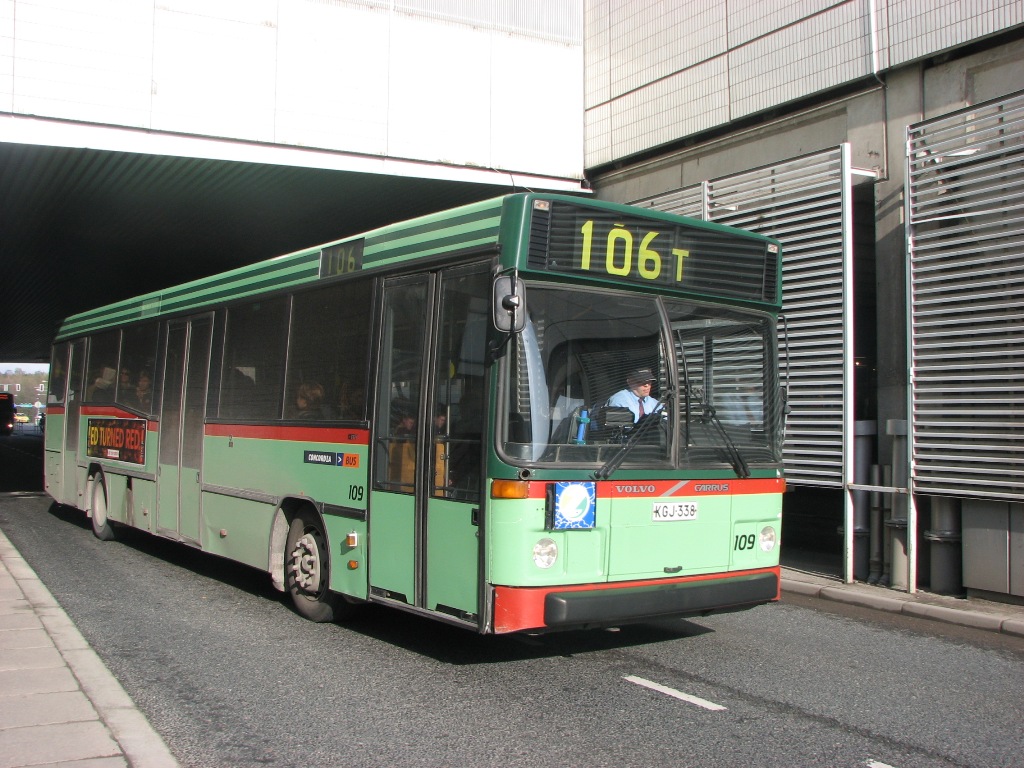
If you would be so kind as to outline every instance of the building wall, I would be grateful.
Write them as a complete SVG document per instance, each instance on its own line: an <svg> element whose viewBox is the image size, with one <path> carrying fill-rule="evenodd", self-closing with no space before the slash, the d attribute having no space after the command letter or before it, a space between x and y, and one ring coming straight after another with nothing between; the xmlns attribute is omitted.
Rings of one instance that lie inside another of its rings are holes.
<svg viewBox="0 0 1024 768"><path fill-rule="evenodd" d="M497 4L476 0L50 0L0 0L0 112L151 130L576 178L582 178L582 0L558 0L537 4L526 0Z"/></svg>
<svg viewBox="0 0 1024 768"><path fill-rule="evenodd" d="M684 0L673 3L632 3L621 0L586 0L586 167L599 168L688 137L769 112L790 103L826 94L831 90L1024 24L1024 5L1018 0L945 0L936 3L917 0L824 0L719 2L715 0Z"/></svg>

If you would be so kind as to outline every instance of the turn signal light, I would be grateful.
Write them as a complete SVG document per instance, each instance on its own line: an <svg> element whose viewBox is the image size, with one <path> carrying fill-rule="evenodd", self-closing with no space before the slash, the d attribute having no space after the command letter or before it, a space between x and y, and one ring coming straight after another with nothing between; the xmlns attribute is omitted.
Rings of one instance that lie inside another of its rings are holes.
<svg viewBox="0 0 1024 768"><path fill-rule="evenodd" d="M524 499L528 498L529 486L529 482L520 480L501 480L500 479L492 481L491 492L491 497L497 499Z"/></svg>

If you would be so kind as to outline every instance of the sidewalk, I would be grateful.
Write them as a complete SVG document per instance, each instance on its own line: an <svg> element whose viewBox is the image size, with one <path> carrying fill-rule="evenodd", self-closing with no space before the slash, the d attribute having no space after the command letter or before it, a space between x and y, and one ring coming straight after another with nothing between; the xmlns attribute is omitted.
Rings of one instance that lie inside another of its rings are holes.
<svg viewBox="0 0 1024 768"><path fill-rule="evenodd" d="M900 590L860 583L845 584L839 576L796 561L782 566L782 591L798 594L953 624L997 632L1024 638L1024 605L1009 604L973 598L959 598L918 591L912 594Z"/></svg>
<svg viewBox="0 0 1024 768"><path fill-rule="evenodd" d="M35 574L0 531L0 768L55 765L85 768L174 768L179 763Z"/></svg>

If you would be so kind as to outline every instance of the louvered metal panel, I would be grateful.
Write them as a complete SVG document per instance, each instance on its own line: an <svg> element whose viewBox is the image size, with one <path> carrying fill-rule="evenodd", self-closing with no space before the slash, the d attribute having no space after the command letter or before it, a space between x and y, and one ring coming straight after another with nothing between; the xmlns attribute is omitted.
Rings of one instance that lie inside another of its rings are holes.
<svg viewBox="0 0 1024 768"><path fill-rule="evenodd" d="M731 225L779 239L783 246L783 311L788 321L788 349L783 351L783 371L788 368L790 405L784 454L788 483L839 488L852 481L853 402L852 267L849 145L843 145L832 150L717 179L640 201L641 205Z"/></svg>
<svg viewBox="0 0 1024 768"><path fill-rule="evenodd" d="M913 479L917 493L1024 500L1024 308L1020 305L1024 288L1024 92L908 127L908 252L910 256L910 341L913 384L911 395Z"/></svg>

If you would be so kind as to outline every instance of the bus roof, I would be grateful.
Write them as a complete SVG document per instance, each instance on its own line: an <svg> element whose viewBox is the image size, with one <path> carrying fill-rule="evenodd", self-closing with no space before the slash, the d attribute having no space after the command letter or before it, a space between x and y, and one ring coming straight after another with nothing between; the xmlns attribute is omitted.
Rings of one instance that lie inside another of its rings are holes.
<svg viewBox="0 0 1024 768"><path fill-rule="evenodd" d="M637 214L641 209L580 197L550 194L516 193L454 208L389 225L360 234L314 246L110 304L68 317L58 331L56 341L145 319L193 312L245 297L312 283L324 278L452 252L497 247L501 241L503 219L514 220L514 225L526 222L530 202L537 199L557 200ZM762 236L712 223L688 220L690 225L756 241L775 242ZM651 209L642 209L642 216L668 221L681 221L680 217Z"/></svg>

